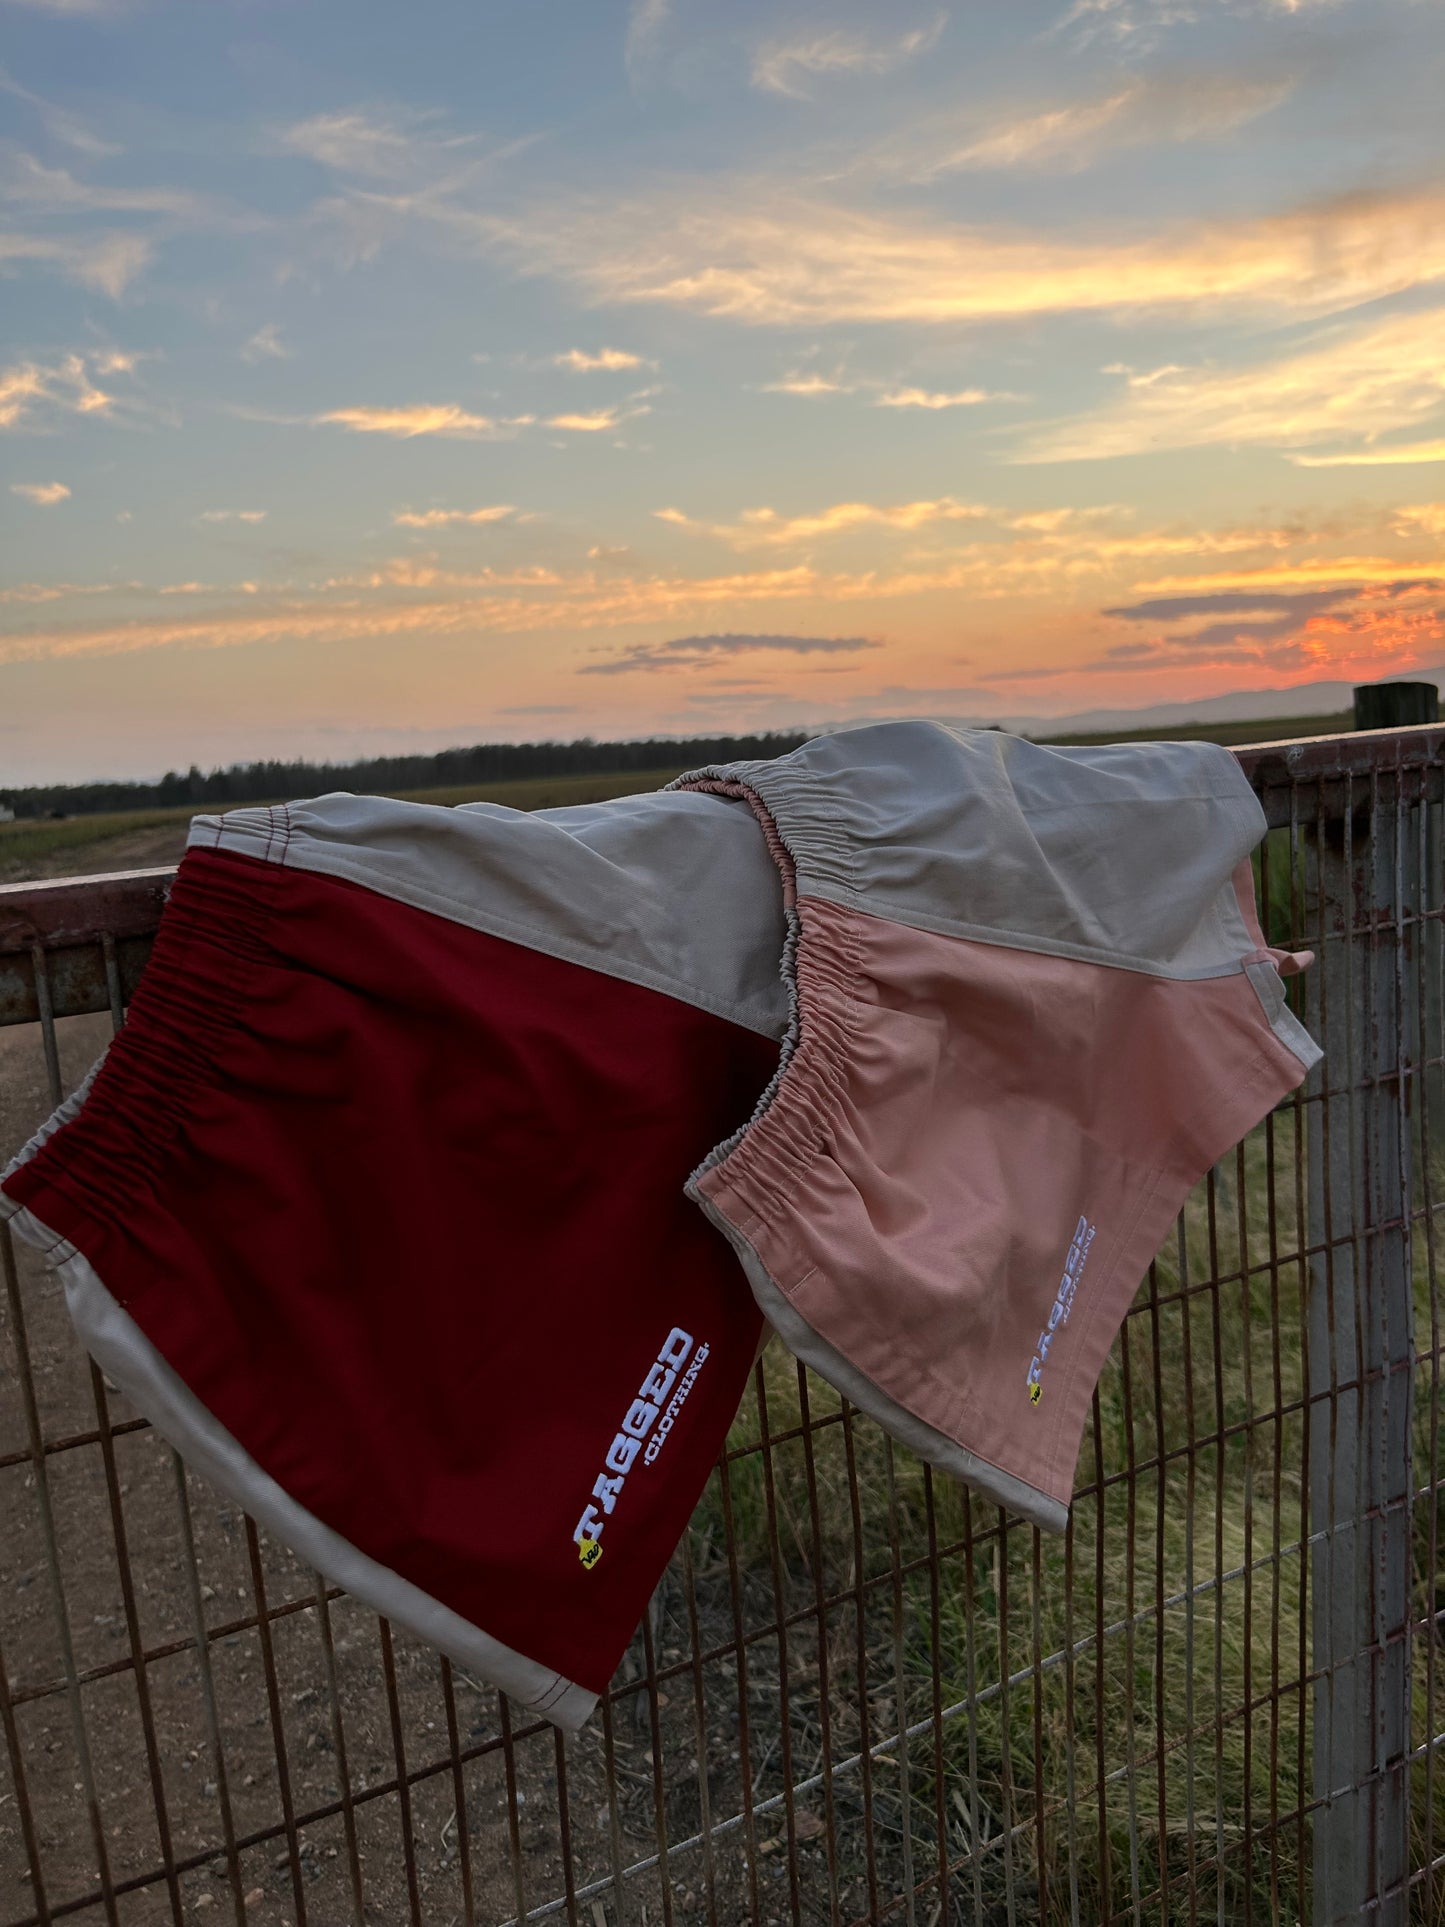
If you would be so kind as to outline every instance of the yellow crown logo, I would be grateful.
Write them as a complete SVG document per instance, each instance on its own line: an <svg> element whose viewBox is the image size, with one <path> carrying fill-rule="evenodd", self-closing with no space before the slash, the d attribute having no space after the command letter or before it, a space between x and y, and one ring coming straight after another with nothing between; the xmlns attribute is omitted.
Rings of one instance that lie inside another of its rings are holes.
<svg viewBox="0 0 1445 1927"><path fill-rule="evenodd" d="M597 1538L585 1537L579 1541L579 1558L584 1569L591 1570L601 1558L603 1549Z"/></svg>

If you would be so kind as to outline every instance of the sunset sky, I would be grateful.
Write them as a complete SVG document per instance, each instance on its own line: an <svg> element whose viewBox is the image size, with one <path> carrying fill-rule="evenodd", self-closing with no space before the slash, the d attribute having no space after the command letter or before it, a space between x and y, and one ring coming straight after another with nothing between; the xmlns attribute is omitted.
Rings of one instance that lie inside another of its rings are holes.
<svg viewBox="0 0 1445 1927"><path fill-rule="evenodd" d="M1445 7L1435 0L966 0L950 6L689 0L0 0L0 786L282 755L335 758L491 739L711 732L915 713L976 721L1141 705L1445 663Z"/></svg>

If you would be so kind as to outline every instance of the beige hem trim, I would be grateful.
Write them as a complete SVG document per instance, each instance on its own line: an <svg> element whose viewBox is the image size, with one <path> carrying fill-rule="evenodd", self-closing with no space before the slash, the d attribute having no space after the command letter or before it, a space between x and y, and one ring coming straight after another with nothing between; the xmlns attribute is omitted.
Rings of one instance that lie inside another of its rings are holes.
<svg viewBox="0 0 1445 1927"><path fill-rule="evenodd" d="M690 1182L688 1193L730 1242L739 1256L760 1309L790 1350L799 1359L923 1459L1039 1527L1059 1534L1067 1529L1069 1508L1064 1504L973 1453L892 1400L809 1325L772 1278L754 1248Z"/></svg>

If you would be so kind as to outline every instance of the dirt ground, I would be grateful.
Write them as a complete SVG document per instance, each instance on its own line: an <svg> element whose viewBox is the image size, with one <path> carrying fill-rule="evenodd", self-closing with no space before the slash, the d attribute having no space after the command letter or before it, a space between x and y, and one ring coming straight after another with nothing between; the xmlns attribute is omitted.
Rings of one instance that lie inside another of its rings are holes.
<svg viewBox="0 0 1445 1927"><path fill-rule="evenodd" d="M29 859L23 863L6 859L0 845L0 884L78 874L94 875L116 871L178 864L185 846L187 823L181 822L137 830L98 841L92 850L63 849L49 856Z"/></svg>
<svg viewBox="0 0 1445 1927"><path fill-rule="evenodd" d="M777 1600L766 1568L745 1573L735 1602L726 1563L706 1536L693 1545L697 1571L689 1590L678 1559L655 1600L651 1629L662 1682L619 1702L612 1715L612 1773L602 1716L564 1745L544 1726L514 1746L517 1838L513 1851L505 1756L493 1747L453 1775L443 1674L435 1653L399 1634L395 1640L396 1700L389 1699L380 1623L344 1596L329 1604L335 1655L334 1687L321 1636L316 1577L263 1538L260 1564L267 1603L300 1607L272 1624L274 1678L259 1637L246 1520L193 1477L186 1480L201 1595L194 1600L174 1454L147 1428L114 1440L120 1514L113 1516L99 1443L50 1453L41 1494L29 1446L22 1372L28 1370L47 1442L97 1428L97 1391L55 1285L29 1249L16 1247L24 1332L0 1295L0 1646L39 1855L26 1846L17 1781L0 1749L0 1927L94 1896L77 1918L103 1919L97 1854L104 1851L112 1882L144 1881L116 1902L121 1923L246 1921L252 1927L324 1927L505 1921L566 1895L561 1843L564 1819L578 1888L658 1852L657 1807L672 1844L739 1810L745 1771L759 1801L781 1791L784 1760L775 1637L751 1646L744 1694L735 1655L683 1670L690 1653L732 1641L737 1610L750 1630L774 1624ZM671 1917L732 1922L830 1918L822 1822L806 1803L797 1841L798 1911L795 1917L781 1812L756 1826L756 1901L741 1832L672 1860ZM50 1111L38 1030L0 1030L0 1163ZM791 1741L794 1780L818 1765L817 1640L804 1629L789 1638L788 1667L797 1687ZM585 1927L663 1920L662 1885L654 1872L575 1908ZM454 1674L454 1719L462 1751L498 1740L504 1714L496 1692ZM109 1018L86 1016L59 1025L65 1087L72 1087L107 1041ZM857 1789L840 1783L835 1817L855 1837L840 1903L854 1918L867 1907ZM126 1537L141 1645L161 1652L143 1669L153 1739L148 1745L122 1589L117 1530ZM138 867L178 856L174 833L154 831L106 846L107 867ZM193 1625L196 1603L205 1618L218 1731L211 1730ZM861 1729L844 1693L833 1708L835 1750L850 1750ZM80 1687L74 1707L66 1694L59 1599L62 1592ZM362 1798L399 1772L433 1769L408 1794ZM163 1865L162 1823L175 1861L198 1860L176 1883L145 1879ZM364 1884L359 1910L349 1872L348 1824L353 1824ZM233 1838L270 1833L227 1863L226 1803ZM647 1656L640 1632L621 1677L642 1678ZM117 1425L133 1418L120 1394L101 1392ZM750 1711L749 1759L740 1759L739 1702ZM304 1817L348 1796L355 1816ZM47 1554L43 1497L55 1520L56 1558ZM412 1840L417 1890L409 1893L404 1838ZM86 1779L95 1787L98 1825L87 1817ZM835 1677L847 1681L843 1629ZM76 1739L80 1712L89 1766Z"/></svg>

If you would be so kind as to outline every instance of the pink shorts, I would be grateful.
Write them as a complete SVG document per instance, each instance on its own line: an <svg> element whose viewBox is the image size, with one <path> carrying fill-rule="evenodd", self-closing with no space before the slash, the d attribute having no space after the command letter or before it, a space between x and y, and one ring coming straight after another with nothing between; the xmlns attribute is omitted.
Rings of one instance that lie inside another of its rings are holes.
<svg viewBox="0 0 1445 1927"><path fill-rule="evenodd" d="M1216 745L1183 743L1052 749L998 733L902 722L821 737L789 757L698 771L680 783L748 801L758 817L780 876L790 926L785 966L793 1013L780 1068L749 1126L704 1159L688 1190L737 1250L764 1313L796 1354L921 1455L1045 1528L1063 1529L1087 1410L1102 1366L1141 1279L1193 1185L1287 1093L1322 1055L1286 1006L1280 978L1310 960L1266 948L1255 911L1250 855L1266 823L1234 756Z"/></svg>

